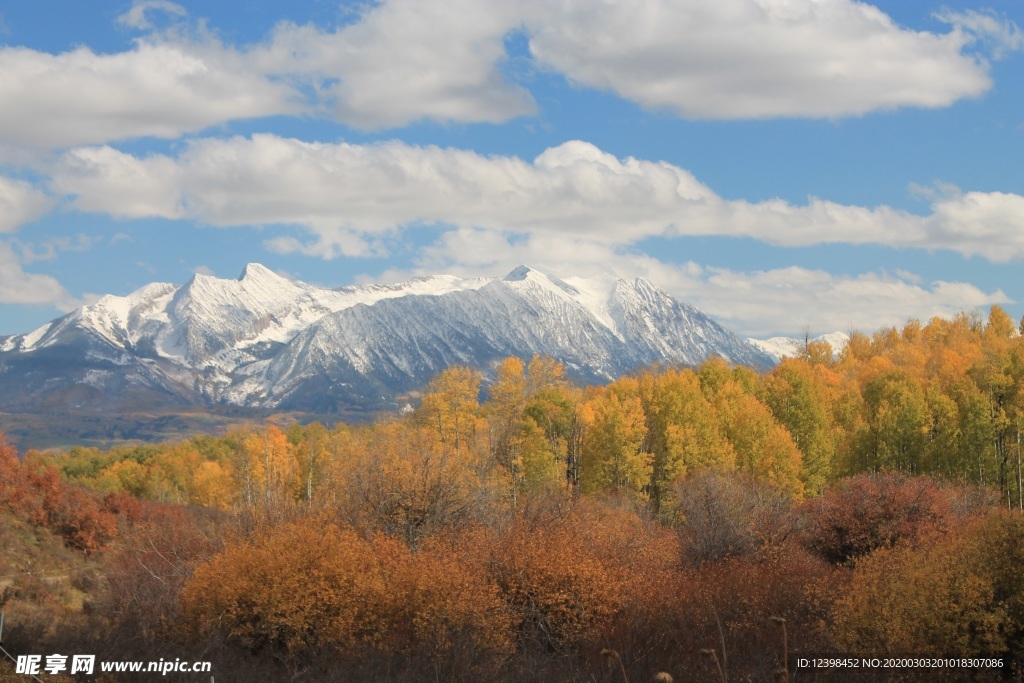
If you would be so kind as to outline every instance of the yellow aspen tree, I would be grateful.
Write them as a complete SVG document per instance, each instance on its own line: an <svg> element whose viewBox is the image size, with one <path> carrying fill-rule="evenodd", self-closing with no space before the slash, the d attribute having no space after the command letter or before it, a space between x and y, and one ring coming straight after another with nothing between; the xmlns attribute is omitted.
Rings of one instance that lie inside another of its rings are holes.
<svg viewBox="0 0 1024 683"><path fill-rule="evenodd" d="M247 490L243 501L249 508L251 513L258 513L258 518L271 523L282 521L292 509L299 483L297 463L294 456L293 448L282 431L273 424L264 429L250 434L242 443L242 457Z"/></svg>
<svg viewBox="0 0 1024 683"><path fill-rule="evenodd" d="M748 474L755 481L766 482L798 498L803 496L803 484L800 478L801 455L786 429L776 421L768 407L749 394L744 394L736 383L729 381L721 388L716 399L718 410L722 424L735 452L737 469Z"/></svg>
<svg viewBox="0 0 1024 683"><path fill-rule="evenodd" d="M993 305L990 309L990 312L984 332L986 338L993 338L1008 339L1015 335L1016 332L1014 323L1012 319L1003 308L997 305Z"/></svg>
<svg viewBox="0 0 1024 683"><path fill-rule="evenodd" d="M507 472L511 480L513 501L516 500L523 487L524 472L522 431L523 415L527 400L526 387L525 365L521 359L514 357L509 357L500 362L496 369L496 378L489 390L490 399L484 408L489 420L489 440L491 456L494 461Z"/></svg>
<svg viewBox="0 0 1024 683"><path fill-rule="evenodd" d="M116 486L111 490L123 491L140 498L147 498L151 497L147 468L135 460L126 458L113 464L104 471L105 478L110 478L116 481Z"/></svg>
<svg viewBox="0 0 1024 683"><path fill-rule="evenodd" d="M865 385L863 392L870 430L867 445L871 453L871 459L879 469L893 469L914 474L920 473L923 466L926 441L930 423L926 398L921 385L906 373L897 370L879 375Z"/></svg>
<svg viewBox="0 0 1024 683"><path fill-rule="evenodd" d="M302 499L308 507L312 507L315 494L328 474L330 434L324 425L318 422L314 422L304 427L293 425L289 430L289 441L293 446L297 463Z"/></svg>
<svg viewBox="0 0 1024 683"><path fill-rule="evenodd" d="M834 464L836 457L837 436L833 422L833 409L835 401L835 386L840 382L830 368L801 359L786 359L764 378L764 399L778 421L785 426L802 455L801 478L808 494L817 495L834 478Z"/></svg>
<svg viewBox="0 0 1024 683"><path fill-rule="evenodd" d="M584 492L611 491L627 491L639 494L650 480L652 467L652 455L641 450L646 430L644 413L640 397L636 395L621 397L613 385L597 393L584 404L584 414L588 424L582 455L581 482Z"/></svg>
<svg viewBox="0 0 1024 683"><path fill-rule="evenodd" d="M639 391L645 412L646 429L643 450L651 454L651 478L649 488L652 511L659 512L671 490L672 483L692 469L712 468L719 470L732 469L734 458L731 446L720 432L713 407L704 396L699 379L692 371L671 369L660 373L646 373L639 378Z"/></svg>
<svg viewBox="0 0 1024 683"><path fill-rule="evenodd" d="M564 481L573 490L574 471L578 471L582 433L578 409L582 394L566 380L564 366L556 360L546 356L534 355L527 367L526 374L526 392L528 402L524 410L526 423L532 421L541 432L546 444L545 449L535 448L529 451L537 456L526 460L526 478L533 487L555 486ZM532 430L533 426L527 423L526 428Z"/></svg>
<svg viewBox="0 0 1024 683"><path fill-rule="evenodd" d="M156 500L181 504L188 503L188 493L192 487L191 479L200 462L200 456L189 443L185 442L167 447L147 462L149 486L151 493Z"/></svg>
<svg viewBox="0 0 1024 683"><path fill-rule="evenodd" d="M208 507L224 509L230 509L235 500L233 478L229 466L224 466L215 461L203 461L197 468L192 479L192 487L189 497L192 504Z"/></svg>
<svg viewBox="0 0 1024 683"><path fill-rule="evenodd" d="M356 503L355 516L372 527L401 538L411 547L415 547L423 536L434 530L457 524L472 516L473 493L483 489L470 458L458 458L443 449L432 428L418 425L412 419L377 424L362 431L360 438L365 440L363 454L355 464L349 480L352 500Z"/></svg>
<svg viewBox="0 0 1024 683"><path fill-rule="evenodd" d="M567 386L564 366L555 359L546 356L534 355L531 359L526 370L526 381L525 392L528 398L532 398L544 391L556 388L560 389Z"/></svg>
<svg viewBox="0 0 1024 683"><path fill-rule="evenodd" d="M713 398L726 382L730 381L732 373L727 362L718 356L712 356L703 363L698 370L698 375L703 392L708 399L712 400Z"/></svg>
<svg viewBox="0 0 1024 683"><path fill-rule="evenodd" d="M439 442L445 450L460 456L465 449L472 449L475 438L474 431L481 380L479 372L464 366L453 366L443 371L430 382L428 392L422 399L420 411L421 421L435 431Z"/></svg>

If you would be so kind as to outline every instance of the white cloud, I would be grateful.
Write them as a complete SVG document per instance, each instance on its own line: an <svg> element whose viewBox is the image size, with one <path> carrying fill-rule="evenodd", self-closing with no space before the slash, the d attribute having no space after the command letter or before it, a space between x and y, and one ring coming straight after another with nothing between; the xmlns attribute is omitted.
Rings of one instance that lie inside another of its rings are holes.
<svg viewBox="0 0 1024 683"><path fill-rule="evenodd" d="M363 237L355 231L327 226L318 232L318 237L310 241L305 241L289 236L278 236L264 241L264 246L272 252L280 254L297 254L326 259L333 259L341 256L358 257L383 257L387 255L387 249L381 242Z"/></svg>
<svg viewBox="0 0 1024 683"><path fill-rule="evenodd" d="M499 67L505 56L504 36L521 22L522 2L495 2L475 0L451 0L441 3L416 0L393 0L369 7L357 22L332 31L286 23L277 26L266 46L251 51L253 62L261 72L312 80L320 88L319 96L337 119L362 129L392 128L425 118L446 122L502 122L535 112L535 104L528 90L506 80Z"/></svg>
<svg viewBox="0 0 1024 683"><path fill-rule="evenodd" d="M968 255L980 255L991 261L1003 262L1024 258L1024 196L998 192L969 192L962 194L958 193L938 200L933 204L933 214L926 219L929 247L952 249Z"/></svg>
<svg viewBox="0 0 1024 683"><path fill-rule="evenodd" d="M516 230L549 230L600 234L613 241L630 240L664 232L681 207L714 205L722 201L685 171L671 165L628 159L624 163L586 143L572 142L548 150L531 163L512 157L488 157L464 150L414 146L397 141L367 145L311 143L269 135L255 135L251 139L199 140L177 159L159 155L138 158L109 147L74 149L54 172L53 189L75 196L75 208L121 216L191 217L216 225L299 224L329 242L349 233L378 234L415 223L445 223L467 226L481 225Z"/></svg>
<svg viewBox="0 0 1024 683"><path fill-rule="evenodd" d="M50 304L58 306L62 310L71 310L79 304L54 277L46 275L27 273L23 270L21 262L11 245L0 240L0 304Z"/></svg>
<svg viewBox="0 0 1024 683"><path fill-rule="evenodd" d="M147 14L154 11L163 12L174 17L186 17L188 13L182 6L169 0L134 0L131 8L126 12L118 17L117 22L123 25L140 30L148 30L153 28L153 24L149 21Z"/></svg>
<svg viewBox="0 0 1024 683"><path fill-rule="evenodd" d="M972 10L957 12L946 9L935 14L938 19L954 27L956 31L967 36L972 40L976 40L987 46L995 58L1003 58L1009 52L1024 50L1024 34L1016 23L989 10L978 11Z"/></svg>
<svg viewBox="0 0 1024 683"><path fill-rule="evenodd" d="M962 53L972 38L959 30L943 35L901 28L877 7L851 0L714 0L647 0L625 3L563 0L540 3L539 21L531 27L530 49L542 63L583 85L607 90L651 108L663 108L690 119L736 119L782 117L839 117L901 107L941 107L965 97L977 97L990 87L986 64Z"/></svg>
<svg viewBox="0 0 1024 683"><path fill-rule="evenodd" d="M756 202L723 199L686 170L665 162L615 158L586 142L572 141L547 150L530 163L515 157L485 156L467 150L411 145L396 141L369 145L312 143L269 135L256 135L251 138L205 139L192 143L178 158L157 155L141 158L107 147L76 149L65 155L53 174L52 190L75 197L72 205L79 210L136 218L149 216L192 219L216 226L297 225L305 227L314 239L277 238L268 244L273 250L324 256L380 254L379 239L411 225L438 224L464 228L483 227L511 233L572 235L615 244L630 244L651 236L710 236L746 237L781 246L803 246L828 243L868 244L929 249L946 249L1002 262L1024 258L1024 197L1012 193L959 192L948 186L933 194L931 215L921 216L888 207L847 206L811 197L803 206L780 200Z"/></svg>
<svg viewBox="0 0 1024 683"><path fill-rule="evenodd" d="M43 193L24 181L11 179L0 176L0 233L11 232L23 224L38 219L48 211L51 205L51 200Z"/></svg>
<svg viewBox="0 0 1024 683"><path fill-rule="evenodd" d="M833 118L902 107L943 107L965 97L977 97L991 87L985 61L963 53L980 35L1013 39L1012 26L976 12L949 16L955 30L942 34L904 29L876 7L852 0L640 0L624 3L583 0L457 0L445 3L391 0L370 7L356 22L331 33L311 26L280 25L264 48L254 52L263 71L316 78L339 120L361 128L392 128L424 117L442 121L503 121L534 111L531 95L501 75L499 67L506 54L503 39L517 30L527 36L535 63L579 85L606 90L650 108L664 109L690 119L737 119L787 117Z"/></svg>
<svg viewBox="0 0 1024 683"><path fill-rule="evenodd" d="M745 272L716 268L702 268L696 278L680 282L677 288L683 291L690 290L690 300L700 307L716 312L726 325L754 336L793 334L806 326L818 332L858 330L869 331L888 326L902 326L910 317L927 321L933 317L949 318L960 311L1012 302L1002 290L986 292L969 283L938 281L924 284L915 276L907 277L870 272L857 275L836 275L824 271L792 267L767 271Z"/></svg>
<svg viewBox="0 0 1024 683"><path fill-rule="evenodd" d="M200 22L146 35L129 51L101 55L84 46L58 55L21 47L0 47L0 102L0 147L8 158L24 147L54 149L143 137L174 138L228 121L282 114L295 115L318 111L360 128L394 128L422 118L459 122L501 122L536 110L530 92L504 78L499 70L505 54L504 35L519 21L509 4L461 0L445 3L425 3L400 0L370 7L356 23L331 31L285 23L278 26L263 44L233 47L219 42ZM117 19L121 24L144 30L152 29L149 17L155 10L185 18L185 8L167 0L140 0Z"/></svg>
<svg viewBox="0 0 1024 683"><path fill-rule="evenodd" d="M296 101L294 90L253 71L241 54L208 38L203 44L157 40L140 41L132 51L100 55L85 47L56 55L26 48L0 47L0 102L0 146L55 148L148 136L168 139L230 120L300 112L302 108Z"/></svg>
<svg viewBox="0 0 1024 683"><path fill-rule="evenodd" d="M11 244L18 247L23 264L30 264L37 261L50 261L55 259L60 252L80 252L89 250L100 238L81 233L72 237L51 237L37 243L28 243L17 240L12 240Z"/></svg>
<svg viewBox="0 0 1024 683"><path fill-rule="evenodd" d="M402 281L412 276L447 272L464 276L499 276L524 263L561 277L606 278L610 276L628 278L644 276L680 300L693 304L735 332L748 336L796 335L806 326L818 332L858 330L869 331L885 326L902 326L908 318L950 317L963 310L1011 302L1001 290L986 292L967 282L923 282L916 274L899 272L894 275L872 272L844 276L797 267L748 272L705 266L692 262L676 265L628 249L576 237L545 234L523 237L484 230L460 229L446 232L431 246L422 250L414 270L388 272L372 280Z"/></svg>
<svg viewBox="0 0 1024 683"><path fill-rule="evenodd" d="M681 207L721 202L688 172L668 164L627 159L624 163L586 143L572 142L546 151L531 164L514 157L489 157L463 150L413 146L397 141L367 145L311 143L269 135L257 135L250 138L197 140L176 160L159 154L141 159L109 147L76 149L66 155L52 177L55 191L76 196L74 206L81 210L136 217L194 218L216 226L294 224L305 226L325 244L347 245L353 234L378 235L415 223L444 223L463 226L482 225L522 231L539 230L568 231L626 241L665 231Z"/></svg>
<svg viewBox="0 0 1024 683"><path fill-rule="evenodd" d="M105 146L90 148L78 148L64 155L61 168L51 179L51 188L59 193L76 195L75 207L82 211L108 214L118 218L139 218L155 216L170 218L183 218L187 216L181 204L182 174L180 166L171 159L158 155L142 159Z"/></svg>
<svg viewBox="0 0 1024 683"><path fill-rule="evenodd" d="M221 43L197 22L187 22L184 8L168 0L138 0L118 21L147 31L157 10L183 21L167 31L148 33L129 51L101 55L84 46L58 55L22 47L0 47L0 147L55 149L142 137L173 138L228 121L266 116L320 113L361 129L388 129L424 119L446 122L502 122L537 111L531 92L508 77L506 39L517 32L528 38L534 66L563 74L575 84L614 92L641 105L696 119L735 119L781 117L839 117L901 107L940 107L984 93L991 85L985 60L964 52L979 42L997 52L1019 48L1022 35L1015 25L990 14L971 12L942 15L954 28L944 35L901 28L876 7L852 0L640 0L624 3L583 0L453 0L444 3L398 0L369 4L354 22L334 29L282 22L260 44L232 46Z"/></svg>

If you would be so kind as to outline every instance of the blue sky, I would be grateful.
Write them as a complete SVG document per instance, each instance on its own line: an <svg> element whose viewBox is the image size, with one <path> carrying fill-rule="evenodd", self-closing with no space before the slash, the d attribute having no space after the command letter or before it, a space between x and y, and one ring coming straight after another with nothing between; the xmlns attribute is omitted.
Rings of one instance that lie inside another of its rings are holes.
<svg viewBox="0 0 1024 683"><path fill-rule="evenodd" d="M501 275L523 262L556 275L646 277L740 332L754 336L875 328L999 303L1019 319L1024 312L1024 3L818 0L638 0L528 0L217 2L0 1L0 335L24 332L105 293L125 294L150 281L185 282L195 271L235 278L251 260L322 286L400 280L421 274Z"/></svg>

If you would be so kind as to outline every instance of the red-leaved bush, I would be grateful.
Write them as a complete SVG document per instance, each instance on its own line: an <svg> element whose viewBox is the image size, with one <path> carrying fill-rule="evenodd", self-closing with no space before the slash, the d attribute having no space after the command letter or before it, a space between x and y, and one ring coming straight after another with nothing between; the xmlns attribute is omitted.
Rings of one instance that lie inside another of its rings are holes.
<svg viewBox="0 0 1024 683"><path fill-rule="evenodd" d="M801 511L806 521L805 542L808 548L829 562L842 564L867 554L876 549L914 541L929 533L944 530L952 514L950 495L933 480L923 477L910 477L900 473L885 472L859 475L842 481L829 489L821 496L804 503Z"/></svg>
<svg viewBox="0 0 1024 683"><path fill-rule="evenodd" d="M45 527L62 537L66 545L87 554L93 554L102 549L118 534L115 514L104 507L98 494L79 486L68 485L53 467L39 467L35 462L22 462L0 433L0 507L33 524Z"/></svg>

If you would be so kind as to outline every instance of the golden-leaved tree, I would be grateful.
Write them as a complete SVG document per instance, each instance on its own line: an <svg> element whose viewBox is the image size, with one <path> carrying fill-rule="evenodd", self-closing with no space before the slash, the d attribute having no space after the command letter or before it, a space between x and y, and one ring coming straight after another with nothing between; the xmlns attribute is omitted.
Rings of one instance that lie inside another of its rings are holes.
<svg viewBox="0 0 1024 683"><path fill-rule="evenodd" d="M645 434L642 450L651 454L650 499L653 510L658 513L666 502L675 481L690 472L703 469L728 470L734 466L735 454L731 445L720 430L715 409L703 394L699 380L692 371L669 369L658 373L646 372L639 377L639 390L645 417Z"/></svg>
<svg viewBox="0 0 1024 683"><path fill-rule="evenodd" d="M285 434L276 426L270 425L264 429L252 432L242 440L235 459L234 468L236 487L239 493L239 502L245 517L255 523L267 522L274 523L286 519L294 509L297 493L299 489L299 472L292 445Z"/></svg>
<svg viewBox="0 0 1024 683"><path fill-rule="evenodd" d="M581 408L586 427L586 435L583 443L581 477L583 492L610 491L640 493L650 481L652 470L652 455L642 450L646 429L646 422L637 380L631 378L623 378L605 389L592 392Z"/></svg>
<svg viewBox="0 0 1024 683"><path fill-rule="evenodd" d="M728 381L719 389L715 399L723 430L733 447L737 469L748 474L754 482L766 482L798 498L803 496L803 483L800 478L801 468L801 454L792 440L788 431L776 421L770 410L754 396L744 393L736 382Z"/></svg>
<svg viewBox="0 0 1024 683"><path fill-rule="evenodd" d="M459 457L464 450L474 448L476 437L475 430L481 379L480 373L468 367L456 365L443 371L430 381L427 394L423 396L419 413L421 421L434 430L443 449Z"/></svg>

